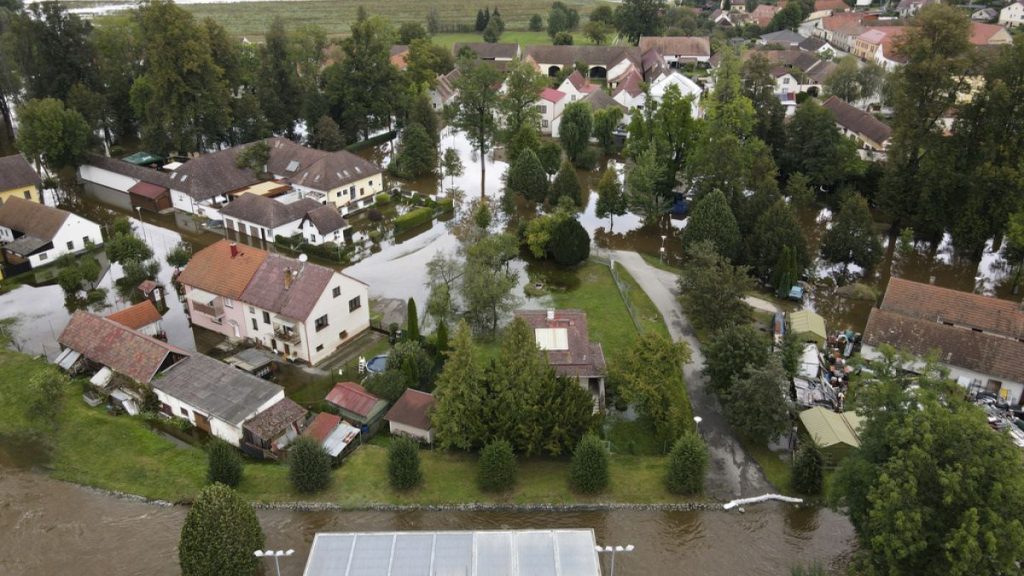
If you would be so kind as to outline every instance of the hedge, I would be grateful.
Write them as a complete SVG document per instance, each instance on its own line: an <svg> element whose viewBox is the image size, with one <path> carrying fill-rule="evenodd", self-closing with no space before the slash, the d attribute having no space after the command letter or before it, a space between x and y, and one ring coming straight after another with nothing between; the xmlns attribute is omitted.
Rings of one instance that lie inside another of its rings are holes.
<svg viewBox="0 0 1024 576"><path fill-rule="evenodd" d="M395 232L398 233L421 225L430 222L434 214L434 210L426 207L421 207L410 211L398 217L394 220L395 224Z"/></svg>

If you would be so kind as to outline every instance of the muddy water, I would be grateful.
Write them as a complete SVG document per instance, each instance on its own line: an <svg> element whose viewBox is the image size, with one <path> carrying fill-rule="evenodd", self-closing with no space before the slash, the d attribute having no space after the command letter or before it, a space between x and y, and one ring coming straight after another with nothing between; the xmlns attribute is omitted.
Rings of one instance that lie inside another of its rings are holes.
<svg viewBox="0 0 1024 576"><path fill-rule="evenodd" d="M816 561L831 567L842 563L853 547L852 528L845 518L827 510L770 504L749 508L745 514L720 512L631 512L621 511L566 513L448 512L316 512L258 511L268 547L297 550L295 557L282 563L282 575L299 576L313 538L317 531L440 530L531 528L594 528L599 544L636 544L635 552L617 557L616 574L730 576L738 574L767 575L787 574L792 564ZM11 576L54 574L171 576L178 573L176 545L187 508L165 507L123 500L27 472L0 467L0 567L0 574Z"/></svg>

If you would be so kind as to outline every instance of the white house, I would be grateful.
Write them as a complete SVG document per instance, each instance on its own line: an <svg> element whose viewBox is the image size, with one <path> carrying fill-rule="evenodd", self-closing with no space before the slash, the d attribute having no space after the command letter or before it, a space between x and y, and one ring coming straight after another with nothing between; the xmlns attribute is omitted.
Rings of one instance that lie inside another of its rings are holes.
<svg viewBox="0 0 1024 576"><path fill-rule="evenodd" d="M152 301L147 299L137 304L132 305L108 315L108 319L147 336L156 337L163 335L161 324L162 316Z"/></svg>
<svg viewBox="0 0 1024 576"><path fill-rule="evenodd" d="M225 228L256 238L271 242L278 236L289 237L298 233L304 218L311 211L325 206L312 198L302 198L289 203L285 203L273 198L246 193L222 207L221 212ZM326 207L334 212L338 211L333 207Z"/></svg>
<svg viewBox="0 0 1024 576"><path fill-rule="evenodd" d="M237 447L242 447L244 435L243 426L247 421L285 400L283 388L204 355L194 355L174 365L152 382L152 388L161 404L161 412L166 415L185 419L198 428Z"/></svg>
<svg viewBox="0 0 1024 576"><path fill-rule="evenodd" d="M552 134L552 129L555 119L561 115L564 108L569 99L565 93L555 89L549 88L545 88L541 93L536 106L541 118L541 133L547 135Z"/></svg>
<svg viewBox="0 0 1024 576"><path fill-rule="evenodd" d="M238 246L225 239L195 253L178 278L185 290L189 315L193 323L233 338L254 340L288 359L316 364L369 327L368 292L366 284L328 268L307 262L304 258L294 259L266 252L250 246Z"/></svg>
<svg viewBox="0 0 1024 576"><path fill-rule="evenodd" d="M1007 27L1015 27L1024 24L1024 0L1017 0L1002 8L999 13L998 23Z"/></svg>
<svg viewBox="0 0 1024 576"><path fill-rule="evenodd" d="M321 245L327 242L341 244L347 241L346 233L351 230L351 226L345 218L341 216L340 212L332 206L321 206L307 212L300 223L299 228L304 240L312 245Z"/></svg>
<svg viewBox="0 0 1024 576"><path fill-rule="evenodd" d="M104 243L100 226L78 215L18 197L10 197L0 207L0 246L2 250L5 275L11 275L47 264L66 254L74 254Z"/></svg>
<svg viewBox="0 0 1024 576"><path fill-rule="evenodd" d="M434 439L434 433L431 422L430 413L434 405L434 398L431 394L408 388L384 417L389 423L389 429L392 436L406 436L431 445Z"/></svg>
<svg viewBox="0 0 1024 576"><path fill-rule="evenodd" d="M641 52L645 53L649 50L654 49L659 51L668 65L674 68L682 64L696 63L705 65L709 63L711 55L710 37L689 37L685 36L669 37L659 37L641 36L638 46Z"/></svg>

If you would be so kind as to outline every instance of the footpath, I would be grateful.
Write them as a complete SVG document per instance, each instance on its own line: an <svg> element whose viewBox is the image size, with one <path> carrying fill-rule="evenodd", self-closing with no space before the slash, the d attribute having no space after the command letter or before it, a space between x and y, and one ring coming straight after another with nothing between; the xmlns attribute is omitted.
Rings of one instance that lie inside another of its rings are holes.
<svg viewBox="0 0 1024 576"><path fill-rule="evenodd" d="M694 415L702 418L699 428L710 452L709 473L705 481L705 494L711 498L727 500L757 496L773 491L772 487L755 461L749 457L730 429L717 399L708 389L703 371L704 359L699 343L677 297L677 275L650 265L637 252L612 250L607 253L618 266L623 266L642 288L661 313L673 340L687 343L691 351L691 360L684 367L684 375ZM775 311L774 305L764 300L751 298L757 300L756 308Z"/></svg>

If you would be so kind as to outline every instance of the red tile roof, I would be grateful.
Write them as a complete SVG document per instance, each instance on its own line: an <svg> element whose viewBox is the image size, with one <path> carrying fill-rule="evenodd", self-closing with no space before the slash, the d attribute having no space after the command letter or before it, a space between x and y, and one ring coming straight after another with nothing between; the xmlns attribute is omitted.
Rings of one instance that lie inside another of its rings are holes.
<svg viewBox="0 0 1024 576"><path fill-rule="evenodd" d="M285 397L273 405L245 422L243 427L260 438L266 440L273 440L286 432L290 426L295 425L300 427L307 414L307 410L289 398Z"/></svg>
<svg viewBox="0 0 1024 576"><path fill-rule="evenodd" d="M899 278L892 278L889 283L880 308L889 312L896 313L935 323L951 323L958 326L986 332L1013 339L1024 339L1024 314L1019 303L1007 300L949 289Z"/></svg>
<svg viewBox="0 0 1024 576"><path fill-rule="evenodd" d="M236 245L236 255L232 256L232 242L224 239L194 254L178 278L182 284L228 298L236 299L240 297L267 256L267 252L250 246L240 244Z"/></svg>
<svg viewBox="0 0 1024 576"><path fill-rule="evenodd" d="M710 37L706 36L642 36L639 41L639 47L642 53L652 49L657 49L664 55L695 58L701 57L706 58L711 56Z"/></svg>
<svg viewBox="0 0 1024 576"><path fill-rule="evenodd" d="M816 0L814 3L814 11L832 10L839 12L845 12L850 10L849 5L843 0Z"/></svg>
<svg viewBox="0 0 1024 576"><path fill-rule="evenodd" d="M975 22L971 22L969 39L972 45L983 46L989 44L993 36L1004 30L1003 26L996 24L991 24Z"/></svg>
<svg viewBox="0 0 1024 576"><path fill-rule="evenodd" d="M190 353L135 331L109 319L100 317L85 311L77 311L71 318L58 340L61 345L80 353L89 360L107 367L140 383L150 383L161 368L165 368L184 357L188 357Z"/></svg>
<svg viewBox="0 0 1024 576"><path fill-rule="evenodd" d="M328 393L325 399L330 403L349 412L353 413L365 418L370 416L375 406L383 400L371 394L358 384L351 382L342 382L336 384L332 390Z"/></svg>
<svg viewBox="0 0 1024 576"><path fill-rule="evenodd" d="M341 422L340 416L326 412L322 412L317 414L314 419L304 431L303 435L315 439L322 444L327 438Z"/></svg>
<svg viewBox="0 0 1024 576"><path fill-rule="evenodd" d="M554 320L548 320L548 310L517 310L515 316L524 320L534 329L565 328L566 332L568 348L564 350L549 350L545 351L549 363L559 375L577 377L604 376L606 371L605 360L601 343L590 343L587 327L587 319L585 311L568 309L554 311Z"/></svg>
<svg viewBox="0 0 1024 576"><path fill-rule="evenodd" d="M143 181L140 181L128 189L129 193L144 197L150 199L157 199L169 193L168 188Z"/></svg>
<svg viewBox="0 0 1024 576"><path fill-rule="evenodd" d="M545 88L540 94L540 98L544 100L556 103L563 99L566 95L564 93L552 88Z"/></svg>
<svg viewBox="0 0 1024 576"><path fill-rule="evenodd" d="M386 420L426 431L431 429L430 412L434 406L435 400L431 394L410 388L406 390L395 404L388 412L385 417Z"/></svg>
<svg viewBox="0 0 1024 576"><path fill-rule="evenodd" d="M161 320L161 315L154 305L149 299L108 315L108 319L134 330L152 324Z"/></svg>

